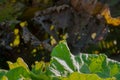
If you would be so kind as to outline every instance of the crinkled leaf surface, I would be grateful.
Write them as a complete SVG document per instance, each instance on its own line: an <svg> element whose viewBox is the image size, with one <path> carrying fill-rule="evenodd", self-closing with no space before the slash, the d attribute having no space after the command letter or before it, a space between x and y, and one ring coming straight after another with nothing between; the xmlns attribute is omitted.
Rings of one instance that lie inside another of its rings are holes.
<svg viewBox="0 0 120 80"><path fill-rule="evenodd" d="M6 75L9 80L18 80L24 78L28 78L30 77L29 74L25 68L21 67L18 67L13 69L9 71L8 71ZM31 79L29 79L29 80L30 80Z"/></svg>
<svg viewBox="0 0 120 80"><path fill-rule="evenodd" d="M2 71L4 70L0 71L0 75L1 75L0 79L5 80L7 79L12 80L26 79L30 78L30 76L29 69L27 65L22 58L18 58L16 62L14 63L13 63L9 61L8 60L8 64L10 69L9 71Z"/></svg>
<svg viewBox="0 0 120 80"><path fill-rule="evenodd" d="M119 79L120 73L120 63L116 61L109 59L103 54L98 55L94 54L84 54L82 53L76 56L72 55L68 47L66 42L60 42L53 50L52 55L51 53L52 58L51 61L50 65L51 64L47 72L48 72L49 75L56 76L67 76L72 73L75 72L80 72L88 74L96 74L102 78L115 77L119 80L120 78Z"/></svg>
<svg viewBox="0 0 120 80"><path fill-rule="evenodd" d="M60 42L53 50L52 55L51 53L52 58L51 59L50 66L48 66L44 73L44 69L43 69L45 65L43 62L37 63L35 65L32 70L32 71L29 70L26 63L20 58L19 57L16 63L8 62L10 69L9 71L0 70L0 79L3 80L8 80L6 79L13 80L32 80L30 79L35 80L120 80L120 64L119 62L108 59L105 55L101 54L100 55L90 54L80 54L76 56L72 55L68 47L66 42Z"/></svg>
<svg viewBox="0 0 120 80"><path fill-rule="evenodd" d="M71 76L69 76L61 79L64 80L117 80L114 78L104 78L104 79L99 77L98 75L94 74L84 74L76 72L73 73L69 75Z"/></svg>
<svg viewBox="0 0 120 80"><path fill-rule="evenodd" d="M0 70L0 80L21 80L25 79L26 80L30 80L30 76L28 72L25 68L21 66L22 67L17 67L8 71L2 70Z"/></svg>
<svg viewBox="0 0 120 80"><path fill-rule="evenodd" d="M9 62L8 62L10 69L11 70L5 71L7 70L2 70L1 68L0 73L0 80L52 80L52 77L49 77L44 73L43 68L45 67L45 63L41 62L36 63L34 67L33 67L31 71L28 69L27 64L21 59L23 58L18 58L16 62L15 63Z"/></svg>

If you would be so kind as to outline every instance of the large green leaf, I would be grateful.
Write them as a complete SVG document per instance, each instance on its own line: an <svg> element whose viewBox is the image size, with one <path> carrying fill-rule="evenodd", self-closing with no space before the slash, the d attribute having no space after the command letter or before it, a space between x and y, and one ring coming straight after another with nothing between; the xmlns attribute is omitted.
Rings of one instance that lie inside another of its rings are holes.
<svg viewBox="0 0 120 80"><path fill-rule="evenodd" d="M9 61L8 62L8 63L10 70L5 72L6 71L2 72L4 71L0 71L0 73L2 76L1 75L0 79L5 80L7 79L12 80L16 80L20 79L31 80L29 79L30 77L30 73L29 69L27 65L22 58L18 58L16 62L14 63L13 63ZM2 74L3 73L5 74Z"/></svg>
<svg viewBox="0 0 120 80"><path fill-rule="evenodd" d="M28 78L30 78L29 74L25 68L21 67L16 67L18 68L15 68L7 72L7 74L5 76L10 80L15 80L26 79L31 80Z"/></svg>
<svg viewBox="0 0 120 80"><path fill-rule="evenodd" d="M80 53L80 54L76 56L72 55L68 47L66 42L60 42L53 50L51 55L52 57L51 61L50 66L47 72L49 74L47 75L56 76L67 76L72 73L75 72L80 72L88 74L96 74L102 78L115 77L119 80L120 72L120 64L119 62L108 59L104 54L97 55L95 54L88 54Z"/></svg>
<svg viewBox="0 0 120 80"><path fill-rule="evenodd" d="M1 68L0 73L0 80L52 80L52 77L50 77L45 74L45 70L46 64L43 62L36 62L34 66L33 65L31 72L29 69L27 65L22 58L18 58L16 62L14 63L13 63L9 61L8 62L8 63L10 70L6 71L7 70L2 70Z"/></svg>
<svg viewBox="0 0 120 80"><path fill-rule="evenodd" d="M28 72L25 68L21 66L22 67L19 67L12 69L8 71L3 70L5 71L0 71L0 80L24 80L22 79L27 80L32 80L30 78L30 74Z"/></svg>
<svg viewBox="0 0 120 80"><path fill-rule="evenodd" d="M105 55L101 54L100 55L90 54L82 54L82 53L76 56L72 55L68 47L66 42L60 42L53 50L52 55L51 53L52 58L51 59L50 66L47 66L46 68L46 64L43 62L36 62L34 66L33 65L31 72L29 69L27 65L22 59L23 58L18 58L16 62L15 63L9 62L8 62L10 69L9 71L4 70L0 70L0 80L22 80L20 79L29 80L120 80L120 64L119 62L108 59Z"/></svg>
<svg viewBox="0 0 120 80"><path fill-rule="evenodd" d="M76 72L73 73L69 75L71 76L69 76L61 79L64 80L117 80L114 78L104 78L104 79L99 77L98 75L94 74L84 74Z"/></svg>

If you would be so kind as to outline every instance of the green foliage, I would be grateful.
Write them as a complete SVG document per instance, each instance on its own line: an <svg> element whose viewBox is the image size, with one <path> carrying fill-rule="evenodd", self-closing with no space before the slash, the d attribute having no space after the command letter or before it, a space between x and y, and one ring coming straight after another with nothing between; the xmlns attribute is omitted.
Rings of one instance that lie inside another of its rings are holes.
<svg viewBox="0 0 120 80"><path fill-rule="evenodd" d="M100 54L101 55L91 54L83 54L85 53L76 56L72 55L66 43L67 42L60 42L53 50L51 56L52 56L51 60L50 65L43 62L35 62L35 65L33 65L31 71L30 70L28 67L28 65L21 59L23 58L18 58L16 62L14 63L13 63L9 61L7 62L9 66L10 70L0 70L0 80L8 80L6 79L13 80L23 79L26 80L60 80L58 79L67 80L95 80L119 80L120 78L120 63L109 59L104 55ZM53 0L33 0L33 2L31 6L30 5L29 0L0 0L0 23L5 21L9 21L10 23L10 27L14 29L15 29L15 27L18 22L17 18L20 17L20 19L25 18L22 20L29 20L34 17L35 12L51 6L52 4L53 6ZM102 52L110 54L113 53L120 53L120 45L119 47L120 41L120 37L115 35L120 33L119 28L110 28L109 31L110 29L109 35L105 41L100 42L100 46L95 46L91 47L90 53L95 53L96 49L98 52ZM117 11L116 9L119 8L118 0L109 0L111 1L107 2L112 8L113 6L118 4L118 7L117 8L115 7L115 10L112 9L113 16L119 15L120 13L119 9ZM16 52L15 51L19 51L21 46L17 48L19 49L18 50L13 51L14 54L12 55L17 55L15 54ZM32 25L30 26L34 33L34 30ZM27 53L27 58L29 58L28 55L31 55ZM7 34L6 30L5 32L1 32ZM114 43L115 40L118 43ZM5 28L3 28L7 30L10 30ZM3 35L1 35L4 37L7 37ZM38 53L37 56L39 59ZM22 45L22 49L24 48ZM30 48L31 50L34 48ZM27 49L26 52L28 52L29 53ZM92 49L95 48L95 50ZM7 50L6 49L5 54ZM89 51L87 50L86 50L87 52ZM41 56L41 51L40 54Z"/></svg>
<svg viewBox="0 0 120 80"><path fill-rule="evenodd" d="M12 69L5 74L6 77L10 80L16 80L21 79L24 78L22 79L27 78L25 79L29 78L29 73L27 71L24 67L18 67L13 69Z"/></svg>
<svg viewBox="0 0 120 80"><path fill-rule="evenodd" d="M18 3L6 2L5 4L1 4L0 11L0 22L7 21L9 21L15 23L16 18L20 15L21 15L22 11L23 11L24 5L20 3Z"/></svg>
<svg viewBox="0 0 120 80"><path fill-rule="evenodd" d="M5 70L1 70L0 73L0 79L5 80L7 79L12 80L17 80L19 79L32 80L30 79L35 80L119 80L120 78L120 64L119 62L108 59L105 55L101 54L100 55L90 54L80 54L75 56L71 54L71 53L67 45L67 43L62 41L53 49L51 56L52 56L51 60L50 65L46 63L42 62L35 62L35 65L32 66L32 70L30 71L28 67L24 61L20 58L19 57L15 63L9 62L8 63L10 68L11 69L7 71Z"/></svg>
<svg viewBox="0 0 120 80"><path fill-rule="evenodd" d="M20 79L24 78L22 79L27 78L25 79L29 78L29 71L28 67L24 61L20 58L19 57L15 63L13 63L9 61L8 60L8 64L10 69L7 73L4 73L4 76L2 78L6 77L7 78L10 80L16 80ZM13 77L13 75L14 75L14 76ZM4 80L4 79L3 78L3 80Z"/></svg>
<svg viewBox="0 0 120 80"><path fill-rule="evenodd" d="M38 62L36 61L34 66L32 66L31 74L31 78L34 80L50 80L52 79L45 74L46 70L46 68L47 68L49 64L42 62L44 61Z"/></svg>
<svg viewBox="0 0 120 80"><path fill-rule="evenodd" d="M10 70L18 67L22 67L26 69L27 70L28 70L28 66L27 65L23 60L22 58L18 58L16 62L14 63L13 63L9 61L7 62L9 66Z"/></svg>
<svg viewBox="0 0 120 80"><path fill-rule="evenodd" d="M62 78L62 80L117 80L114 78L108 78L104 79L99 77L98 75L94 74L86 74L75 72L71 73L73 74L69 74L71 75L66 78Z"/></svg>
<svg viewBox="0 0 120 80"><path fill-rule="evenodd" d="M42 29L42 27L38 25L31 20L32 19L35 17L35 13L41 10L43 10L47 8L52 8L50 7L59 6L56 4L62 4L62 1L68 1L66 0L61 0L57 2L56 0L0 0L0 26L4 26L3 27L7 26L7 28L4 28L2 29L0 34L1 40L5 41L5 45L3 43L2 47L0 44L1 49L5 46L5 49L10 48L10 44L14 42L12 41L14 40L9 40L7 36L8 36L12 39L16 37L12 35L14 33L12 32L13 31L8 31L9 26L13 30L17 27L19 27L18 23L24 21L24 20L28 22L28 26L27 26L29 30L35 37L39 39L39 41L44 41L44 40L49 38L50 40L49 34L50 36L50 34L46 32L46 31ZM99 45L95 46L91 47L91 44L90 46L89 53L106 53L110 54L115 53L119 54L120 52L120 48L119 43L120 39L119 36L113 36L115 35L119 35L120 29L118 28L111 28L107 38L109 40L101 42L101 46L99 48ZM22 44L25 42L21 40L19 46L12 47L12 49L8 55L10 54L10 56L6 56L4 57L7 61L7 59L11 60L12 59L16 59L16 56L17 58L19 54L17 53L23 53L21 54L24 58L28 58L23 60L29 61L31 66L32 63L31 62L33 62L43 55L46 57L47 53L47 51L40 50L36 52L35 53L34 55L35 57L37 53L37 57L33 59L31 59L30 60L31 55L33 58L33 54L30 54L35 47L33 48L29 43L27 44ZM106 3L110 5L111 12L113 16L119 16L120 11L119 10L119 0L109 0L109 2L107 1ZM23 38L23 32L21 28L20 31L20 39ZM116 40L117 44L110 45L111 41L113 44L114 40ZM23 46L29 46L31 47L27 48L29 50L26 50ZM28 55L29 54L30 57L29 58L25 56L27 52ZM0 63L1 63L5 63L3 59L1 59ZM60 38L64 37L64 34L60 35ZM7 53L6 49L5 51L4 49L3 53ZM6 68L2 65L0 67L2 68ZM63 32L66 33L67 28ZM12 55L15 58L11 58ZM87 52L88 52L88 50L84 50ZM60 18L61 22L62 22L62 17L61 20ZM10 36L8 33L9 32L10 32L10 34ZM48 53L47 60L49 55ZM58 20L59 22L59 18L58 16ZM17 48L17 50L15 49L13 48ZM29 32L24 31L27 33ZM66 36L67 37L68 33ZM102 43L104 42L105 44ZM117 4L117 8L116 6ZM61 32L59 33L61 34ZM36 44L38 45L38 43ZM36 47L38 48L38 46ZM107 49L106 47L107 45ZM42 47L44 48L46 47ZM21 50L22 48L22 52ZM43 49L45 50L47 49ZM31 60L35 60L33 61ZM61 24L60 25L61 27ZM52 40L51 41L52 43ZM2 45L2 42L1 43ZM11 54L12 53L14 54Z"/></svg>
<svg viewBox="0 0 120 80"><path fill-rule="evenodd" d="M106 2L111 6L113 6L119 2L119 0L110 0Z"/></svg>
<svg viewBox="0 0 120 80"><path fill-rule="evenodd" d="M2 70L1 68L0 73L0 80L7 72L7 70Z"/></svg>
<svg viewBox="0 0 120 80"><path fill-rule="evenodd" d="M52 76L67 76L73 72L80 72L89 74L93 73L91 74L96 74L101 77L104 78L112 77L116 77L119 80L120 70L120 63L109 59L104 55L102 54L98 55L94 54L80 54L76 56L75 56L71 54L69 49L68 48L67 44L64 42L62 42L54 48L52 54L52 58L51 63L49 69L49 74L52 74Z"/></svg>

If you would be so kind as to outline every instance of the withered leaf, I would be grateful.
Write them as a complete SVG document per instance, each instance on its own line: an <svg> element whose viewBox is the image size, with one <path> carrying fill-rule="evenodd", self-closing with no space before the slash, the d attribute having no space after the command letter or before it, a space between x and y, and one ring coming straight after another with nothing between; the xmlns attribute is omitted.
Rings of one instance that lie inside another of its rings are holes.
<svg viewBox="0 0 120 80"><path fill-rule="evenodd" d="M119 26L120 24L120 17L113 18L110 13L110 11L109 7L107 7L101 12L101 16L102 14L106 20L107 24L109 24L115 26Z"/></svg>

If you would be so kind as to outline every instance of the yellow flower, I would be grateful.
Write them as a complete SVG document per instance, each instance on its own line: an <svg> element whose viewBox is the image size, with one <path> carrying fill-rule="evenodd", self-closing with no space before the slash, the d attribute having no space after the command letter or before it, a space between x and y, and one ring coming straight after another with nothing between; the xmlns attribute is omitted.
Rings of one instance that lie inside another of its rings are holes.
<svg viewBox="0 0 120 80"><path fill-rule="evenodd" d="M60 37L64 40L66 40L68 38L68 34L67 33L63 35L60 35ZM78 38L79 38L79 37L78 36Z"/></svg>
<svg viewBox="0 0 120 80"><path fill-rule="evenodd" d="M18 35L19 31L19 29L17 28L15 29L14 30L14 34L17 35Z"/></svg>
<svg viewBox="0 0 120 80"><path fill-rule="evenodd" d="M21 22L20 25L22 27L24 27L28 25L27 21L23 21L25 22Z"/></svg>
<svg viewBox="0 0 120 80"><path fill-rule="evenodd" d="M37 49L33 49L32 52L32 53L36 53L37 51Z"/></svg>
<svg viewBox="0 0 120 80"><path fill-rule="evenodd" d="M51 45L55 45L57 42L54 38L53 36L50 37L51 41L50 40L51 44Z"/></svg>
<svg viewBox="0 0 120 80"><path fill-rule="evenodd" d="M10 46L13 47L13 43L10 43Z"/></svg>
<svg viewBox="0 0 120 80"><path fill-rule="evenodd" d="M18 34L13 42L13 46L18 46L20 43L20 36Z"/></svg>
<svg viewBox="0 0 120 80"><path fill-rule="evenodd" d="M20 39L20 36L18 35L16 35L16 39Z"/></svg>
<svg viewBox="0 0 120 80"><path fill-rule="evenodd" d="M97 34L96 33L92 33L91 36L92 39L95 39Z"/></svg>
<svg viewBox="0 0 120 80"><path fill-rule="evenodd" d="M54 30L55 26L54 28L54 25L51 25L50 28L51 31Z"/></svg>
<svg viewBox="0 0 120 80"><path fill-rule="evenodd" d="M18 46L20 42L20 40L19 39L15 39L13 43L14 46Z"/></svg>
<svg viewBox="0 0 120 80"><path fill-rule="evenodd" d="M99 51L95 50L97 51L94 51L95 54L99 54Z"/></svg>

